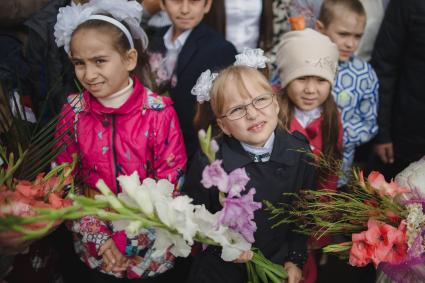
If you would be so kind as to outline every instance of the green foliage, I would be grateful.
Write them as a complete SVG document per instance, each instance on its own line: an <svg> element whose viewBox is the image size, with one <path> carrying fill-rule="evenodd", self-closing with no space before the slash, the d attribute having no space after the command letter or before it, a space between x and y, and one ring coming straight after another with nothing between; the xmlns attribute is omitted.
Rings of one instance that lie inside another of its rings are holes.
<svg viewBox="0 0 425 283"><path fill-rule="evenodd" d="M13 166L13 171L9 171L8 179L13 178L24 180L32 180L41 172L47 169L51 163L65 147L67 141L72 138L70 128L65 129L61 129L62 134L55 137L56 128L60 120L69 119L67 113L61 114L54 117L44 125L39 120L35 124L28 122L28 118L20 103L14 95L10 95L11 91L9 86L3 82L0 82L1 95L0 120L0 137L2 148L0 155L4 162L9 166ZM12 164L7 163L12 162Z"/></svg>

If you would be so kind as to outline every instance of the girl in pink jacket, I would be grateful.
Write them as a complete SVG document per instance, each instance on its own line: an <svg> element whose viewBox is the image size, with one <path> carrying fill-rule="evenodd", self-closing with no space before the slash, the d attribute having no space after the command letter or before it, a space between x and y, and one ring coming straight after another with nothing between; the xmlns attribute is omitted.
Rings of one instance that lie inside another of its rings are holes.
<svg viewBox="0 0 425 283"><path fill-rule="evenodd" d="M60 10L55 28L56 43L60 46L64 45L74 66L76 76L85 90L80 94L70 95L62 111L63 117L57 128L57 136L61 135L65 129L71 127L72 135L65 135L66 148L57 159L58 163L69 162L74 152L78 154L80 162L79 168L85 184L84 193L89 196L97 194L95 183L102 178L114 193L120 193L120 188L116 179L120 175L129 175L136 170L141 178L167 179L175 184L182 178L186 164L186 154L178 120L170 98L161 97L147 89L138 79L136 67L143 67L147 61L141 59L147 46L147 37L140 25L141 6L136 1L116 0L93 0L81 6L67 6ZM172 268L174 259L172 255L168 253L158 257L152 257L152 247L155 237L154 230L146 229L136 237L129 240L124 231L116 231L111 223L104 222L90 216L71 222L71 229L75 234L75 248L80 257L89 268L94 270L90 272L90 281L127 282L123 277L139 279L135 282L167 282L164 272Z"/></svg>

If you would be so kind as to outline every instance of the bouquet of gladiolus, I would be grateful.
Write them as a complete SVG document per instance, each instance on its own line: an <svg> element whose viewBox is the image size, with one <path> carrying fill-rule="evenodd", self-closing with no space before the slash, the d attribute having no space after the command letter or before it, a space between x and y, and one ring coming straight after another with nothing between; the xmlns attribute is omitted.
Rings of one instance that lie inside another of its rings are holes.
<svg viewBox="0 0 425 283"><path fill-rule="evenodd" d="M221 167L219 161L215 161L204 170L202 183L207 188L215 185L221 190L222 210L213 214L208 211L204 205L194 205L190 197L183 195L173 197L174 185L167 180L155 180L148 178L141 182L136 171L130 176L121 175L117 178L123 191L116 196L111 191L101 179L95 184L101 193L92 199L77 195L71 191L67 196L74 201L71 206L57 209L37 209L37 216L33 217L33 221L54 221L58 219L76 219L86 215L93 215L101 219L112 221L115 228L126 231L129 236L137 235L142 228L151 227L155 229L156 237L154 244L155 253L162 254L168 249L175 256L186 257L190 254L192 246L195 242L222 247L221 258L226 261L232 261L238 258L242 252L250 250L256 226L253 221L254 211L260 208L262 204L252 201L256 189L251 189L246 195L240 195L249 180L244 169L238 169L227 175ZM258 251L254 250L252 259L247 265L250 282L281 282L288 277L282 266L269 261ZM200 135L202 148L212 162L218 148L216 143L211 140L211 130ZM13 228L22 232L21 226L31 222L31 217L21 218L17 217ZM26 235L30 237L36 234L32 231Z"/></svg>
<svg viewBox="0 0 425 283"><path fill-rule="evenodd" d="M323 248L324 252L339 254L343 258L348 258L349 264L360 267L372 263L383 271L388 277L396 282L425 282L425 252L424 248L425 222L424 208L425 198L425 157L419 161L413 163L388 183L382 174L376 171L371 172L367 178L363 177L362 171L354 168L348 182L347 190L337 192L325 190L318 191L310 190L302 191L296 198L294 206L277 208L267 204L269 210L277 217L281 217L280 223L298 223L298 232L319 238L326 235L334 236L339 235L347 236L351 241L328 245Z"/></svg>
<svg viewBox="0 0 425 283"><path fill-rule="evenodd" d="M55 128L59 120L63 120L66 116L57 116L44 125L39 121L31 122L15 91L8 90L7 85L0 81L0 89L5 91L0 93L1 106L0 111L0 254L16 254L26 249L34 240L44 236L55 228L61 222L52 220L46 221L34 221L38 214L37 209L56 209L70 205L71 201L64 199L64 188L70 185L73 179L71 173L76 161L71 164L64 164L46 172L50 166L53 159L63 150L64 145L58 141L69 134L69 129L63 129L63 135L55 137ZM31 235L32 241L26 240L27 235Z"/></svg>
<svg viewBox="0 0 425 283"><path fill-rule="evenodd" d="M41 221L33 221L33 217L38 215L37 210L39 208L50 209L48 208L56 209L65 207L71 205L71 200L64 198L64 188L72 183L72 178L71 173L75 164L63 164L54 168L49 173L39 173L33 181L25 180L18 180L13 177L16 170L18 169L24 158L24 153L15 161L13 152L7 156L5 147L0 146L0 155L4 163L0 171L0 248L3 253L8 253L8 249L12 251L20 245L28 246L32 241L24 241L28 238L36 239L43 236L60 224L59 220ZM28 216L29 222L25 223Z"/></svg>

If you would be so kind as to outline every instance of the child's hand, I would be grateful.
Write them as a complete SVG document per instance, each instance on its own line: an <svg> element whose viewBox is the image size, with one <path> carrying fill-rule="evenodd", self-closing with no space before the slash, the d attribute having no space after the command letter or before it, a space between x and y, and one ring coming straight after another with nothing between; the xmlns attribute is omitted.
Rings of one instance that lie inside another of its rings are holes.
<svg viewBox="0 0 425 283"><path fill-rule="evenodd" d="M285 270L288 274L288 278L287 282L290 283L297 283L301 281L302 277L302 270L295 265L295 264L291 262L287 262L284 264L284 268Z"/></svg>
<svg viewBox="0 0 425 283"><path fill-rule="evenodd" d="M127 258L123 255L121 253L116 246L113 240L114 239L109 239L100 247L99 251L99 255L102 256L105 264L104 270L107 272L121 272L126 270L128 266L129 262Z"/></svg>
<svg viewBox="0 0 425 283"><path fill-rule="evenodd" d="M253 256L253 252L250 250L242 252L238 258L233 261L235 263L245 263L251 260Z"/></svg>

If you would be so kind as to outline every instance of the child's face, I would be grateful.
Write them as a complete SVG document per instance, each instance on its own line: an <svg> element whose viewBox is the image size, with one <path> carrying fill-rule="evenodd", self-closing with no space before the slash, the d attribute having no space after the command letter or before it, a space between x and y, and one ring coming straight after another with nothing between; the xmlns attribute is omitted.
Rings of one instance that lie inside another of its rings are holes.
<svg viewBox="0 0 425 283"><path fill-rule="evenodd" d="M287 92L289 99L293 102L295 106L304 111L309 111L314 109L318 107L323 104L330 94L331 86L330 82L326 80L319 77L313 76L307 76L298 78L290 82L287 87Z"/></svg>
<svg viewBox="0 0 425 283"><path fill-rule="evenodd" d="M361 16L356 13L349 11L338 13L338 11L335 11L336 14L333 20L325 27L322 23L318 22L317 27L318 30L329 37L337 46L339 51L339 61L347 61L353 54L357 49L362 36L364 31L366 20L364 16Z"/></svg>
<svg viewBox="0 0 425 283"><path fill-rule="evenodd" d="M225 99L225 104L223 110L222 116L227 115L223 117L217 119L218 124L225 134L230 135L240 141L250 145L259 147L264 146L270 136L277 126L278 122L279 105L275 96L257 84L254 83L248 79L244 79L244 83L248 93L242 96L238 93L240 92L234 84L231 84L225 88L227 95ZM236 120L231 120L234 114L241 111L243 112L246 108L246 115ZM262 109L256 109L253 104L257 105L256 107Z"/></svg>
<svg viewBox="0 0 425 283"><path fill-rule="evenodd" d="M89 91L95 98L104 98L109 96L126 87L129 81L129 72L135 68L137 60L137 52L133 49L123 55L116 50L113 45L112 38L108 33L102 33L92 29L81 29L74 34L71 40L71 60L74 66L76 76L85 89Z"/></svg>
<svg viewBox="0 0 425 283"><path fill-rule="evenodd" d="M174 39L178 36L185 31L193 28L197 26L202 20L205 14L209 12L211 6L212 0L161 0L160 3L162 9L166 11L171 20L173 24L174 30L173 35Z"/></svg>

